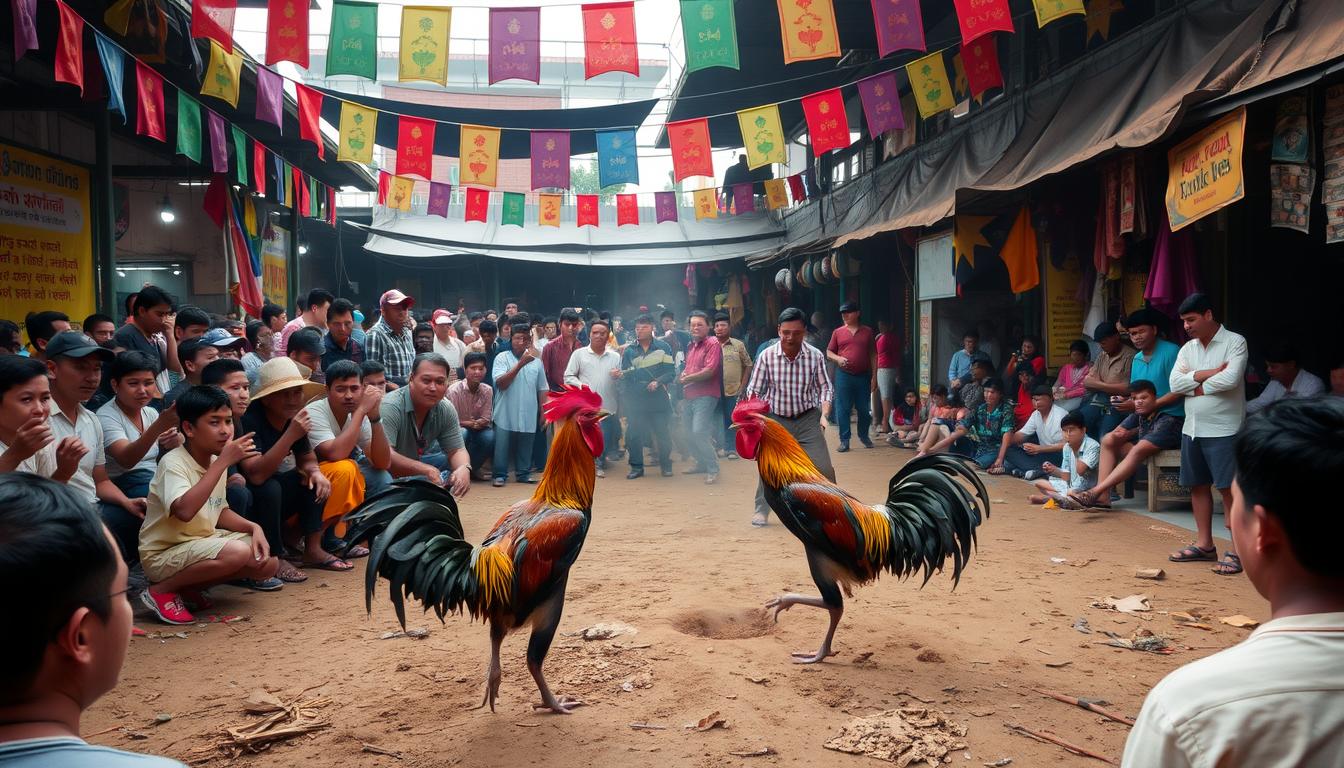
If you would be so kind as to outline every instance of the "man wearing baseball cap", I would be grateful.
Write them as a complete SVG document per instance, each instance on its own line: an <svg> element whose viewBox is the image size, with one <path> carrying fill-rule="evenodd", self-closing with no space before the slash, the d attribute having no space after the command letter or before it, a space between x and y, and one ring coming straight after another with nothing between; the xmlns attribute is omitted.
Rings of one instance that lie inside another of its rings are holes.
<svg viewBox="0 0 1344 768"><path fill-rule="evenodd" d="M381 318L366 333L365 359L380 363L384 368L388 382L400 387L407 383L415 353L411 324L410 310L414 305L414 300L396 288L385 292L380 299Z"/></svg>
<svg viewBox="0 0 1344 768"><path fill-rule="evenodd" d="M835 377L835 391L836 409L833 413L839 425L839 452L848 452L851 434L850 411L858 411L857 437L866 449L875 447L868 434L871 421L870 393L875 387L875 370L876 348L872 329L860 323L860 308L857 302L847 301L839 307L843 325L833 331L826 349L826 358L837 366Z"/></svg>
<svg viewBox="0 0 1344 768"><path fill-rule="evenodd" d="M1098 324L1092 335L1092 340L1100 347L1101 351L1084 383L1087 392L1081 410L1085 420L1087 434L1097 441L1116 427L1126 416L1111 406L1111 397L1125 398L1128 394L1134 350L1123 342L1115 323L1107 321Z"/></svg>
<svg viewBox="0 0 1344 768"><path fill-rule="evenodd" d="M466 344L456 337L454 326L454 317L445 309L436 309L432 316L432 325L434 333L433 351L444 356L450 366L449 376L450 384L459 378L459 372L463 367L463 360L467 352Z"/></svg>

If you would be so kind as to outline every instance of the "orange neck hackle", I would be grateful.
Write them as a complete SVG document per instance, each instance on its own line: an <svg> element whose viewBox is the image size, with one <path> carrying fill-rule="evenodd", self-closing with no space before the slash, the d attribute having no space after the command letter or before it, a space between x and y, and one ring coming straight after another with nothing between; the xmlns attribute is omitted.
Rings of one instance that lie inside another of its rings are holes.
<svg viewBox="0 0 1344 768"><path fill-rule="evenodd" d="M559 423L542 478L531 499L555 508L591 510L595 485L595 466L593 456L583 436L575 415L571 415Z"/></svg>
<svg viewBox="0 0 1344 768"><path fill-rule="evenodd" d="M780 424L769 418L762 418L761 433L756 459L760 476L765 484L777 488L793 483L804 482L830 483L828 479L819 471L797 440Z"/></svg>

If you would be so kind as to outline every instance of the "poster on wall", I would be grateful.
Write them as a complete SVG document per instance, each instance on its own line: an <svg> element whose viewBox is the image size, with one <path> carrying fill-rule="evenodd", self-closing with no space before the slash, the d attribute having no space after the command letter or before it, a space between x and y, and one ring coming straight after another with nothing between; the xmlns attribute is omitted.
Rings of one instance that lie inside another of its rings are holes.
<svg viewBox="0 0 1344 768"><path fill-rule="evenodd" d="M1245 193L1243 173L1243 146L1246 110L1242 106L1170 150L1168 154L1169 174L1165 197L1171 228L1176 231L1203 217L1242 199Z"/></svg>
<svg viewBox="0 0 1344 768"><path fill-rule="evenodd" d="M1051 259L1045 259L1045 268L1042 276L1044 284L1044 324L1047 365L1051 368L1057 368L1069 363L1069 348L1071 343L1084 335L1084 313L1087 306L1077 300L1078 286L1084 275L1077 258L1065 258L1058 267Z"/></svg>
<svg viewBox="0 0 1344 768"><path fill-rule="evenodd" d="M266 231L262 246L262 289L264 298L267 302L288 308L288 295L287 261L289 238L289 230L272 224Z"/></svg>
<svg viewBox="0 0 1344 768"><path fill-rule="evenodd" d="M954 252L953 233L949 231L941 235L920 239L917 244L918 300L926 300L955 297L957 293L953 256Z"/></svg>
<svg viewBox="0 0 1344 768"><path fill-rule="evenodd" d="M1311 137L1308 101L1305 95L1297 94L1282 99L1278 102L1276 121L1271 150L1271 161L1283 163L1308 163L1310 157Z"/></svg>
<svg viewBox="0 0 1344 768"><path fill-rule="evenodd" d="M918 387L921 398L928 397L931 389L932 377L931 369L932 363L932 301L919 301L918 309L919 343Z"/></svg>
<svg viewBox="0 0 1344 768"><path fill-rule="evenodd" d="M1269 165L1270 179L1269 189L1271 201L1270 226L1293 229L1305 233L1309 230L1311 201L1315 178L1315 174L1310 166L1294 164L1277 163Z"/></svg>
<svg viewBox="0 0 1344 768"><path fill-rule="evenodd" d="M74 318L84 318L95 310L95 289L91 240L90 177L87 168L0 142L0 304L6 317L21 319L32 311L59 310Z"/></svg>
<svg viewBox="0 0 1344 768"><path fill-rule="evenodd" d="M1323 118L1322 141L1324 160L1322 179L1322 199L1325 209L1325 243L1344 243L1344 83L1327 88Z"/></svg>

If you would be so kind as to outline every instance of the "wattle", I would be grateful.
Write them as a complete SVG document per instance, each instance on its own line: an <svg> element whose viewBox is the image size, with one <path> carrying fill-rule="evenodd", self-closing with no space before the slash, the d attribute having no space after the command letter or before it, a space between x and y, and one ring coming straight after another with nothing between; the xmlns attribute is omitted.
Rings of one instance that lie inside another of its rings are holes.
<svg viewBox="0 0 1344 768"><path fill-rule="evenodd" d="M604 435L599 423L581 425L581 434L591 453L596 458L604 455Z"/></svg>

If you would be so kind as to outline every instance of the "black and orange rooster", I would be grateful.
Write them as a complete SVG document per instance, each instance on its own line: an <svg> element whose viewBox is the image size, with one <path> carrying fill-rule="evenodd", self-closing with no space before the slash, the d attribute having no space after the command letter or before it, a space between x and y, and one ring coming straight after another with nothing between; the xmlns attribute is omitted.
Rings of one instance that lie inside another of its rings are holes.
<svg viewBox="0 0 1344 768"><path fill-rule="evenodd" d="M378 575L390 580L390 594L399 622L405 627L404 596L416 598L442 618L448 613L466 612L489 623L492 649L483 701L493 712L501 678L500 647L506 635L530 623L532 630L527 653L528 666L543 700L533 707L565 715L582 701L553 695L541 670L561 618L568 575L582 548L590 522L595 480L594 458L602 456L604 447L600 421L610 414L601 409L601 397L587 387L567 387L563 393L551 393L544 410L546 421L559 424L543 476L532 498L516 503L498 520L481 545L475 547L465 540L455 501L448 491L422 479L401 479L348 514L351 542L373 537L366 581L366 607L370 606Z"/></svg>
<svg viewBox="0 0 1344 768"><path fill-rule="evenodd" d="M779 613L797 604L827 609L831 620L821 647L814 653L793 653L797 663L817 663L832 655L831 644L843 612L843 594L852 596L852 587L873 581L885 570L902 579L924 569L924 583L952 557L954 587L974 547L976 526L989 514L989 503L984 485L962 460L946 455L935 455L909 461L890 481L887 502L869 507L824 477L787 429L767 417L768 403L755 397L740 402L732 412L738 454L756 460L766 499L785 527L803 542L812 577L820 592L820 598L786 593L767 602L777 622ZM975 490L978 501L957 479L965 479Z"/></svg>

